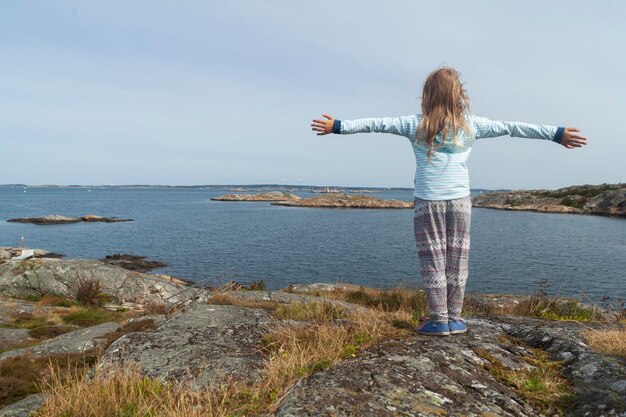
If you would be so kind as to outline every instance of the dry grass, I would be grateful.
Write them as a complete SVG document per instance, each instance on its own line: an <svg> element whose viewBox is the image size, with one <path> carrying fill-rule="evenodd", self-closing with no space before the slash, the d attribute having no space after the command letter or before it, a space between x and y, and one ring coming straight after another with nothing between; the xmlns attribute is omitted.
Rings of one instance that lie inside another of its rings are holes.
<svg viewBox="0 0 626 417"><path fill-rule="evenodd" d="M344 309L329 302L313 302L311 303L297 302L276 306L271 315L279 319L286 320L307 321L305 320L328 321L347 317Z"/></svg>
<svg viewBox="0 0 626 417"><path fill-rule="evenodd" d="M399 318L407 318L400 313L391 313L376 309L348 313L339 310L327 302L308 307L299 304L289 305L277 305L278 303L253 301L226 295L219 295L217 301L224 304L230 301L238 305L271 308L278 316L305 318L311 322L306 325L289 324L277 318L262 337L260 350L265 358L261 379L255 383L225 380L214 381L202 392L195 392L185 387L174 389L170 386L141 376L137 371L130 369L114 369L106 374L98 371L90 383L81 373L70 379L52 378L44 388L49 392L44 406L39 415L55 417L119 415L131 417L158 416L174 417L227 416L240 416L271 412L298 379L325 368L343 359L356 356L360 350L385 338L401 336L407 332L394 327L393 322Z"/></svg>
<svg viewBox="0 0 626 417"><path fill-rule="evenodd" d="M576 321L601 321L605 322L619 320L619 314L601 308L593 304L587 305L576 299L570 299L538 294L533 294L526 296L519 296L495 295L491 296L469 295L464 299L463 314L481 317L499 315L514 315L540 318L553 320ZM500 299L492 302L491 297Z"/></svg>
<svg viewBox="0 0 626 417"><path fill-rule="evenodd" d="M28 354L3 360L0 364L0 409L6 405L19 400L28 395L37 392L37 384L42 381L47 381L53 374L61 381L66 380L66 376L70 370L83 372L96 361L96 355L93 351L76 354L58 354L43 358L39 357L32 357Z"/></svg>
<svg viewBox="0 0 626 417"><path fill-rule="evenodd" d="M214 292L209 301L210 304L234 305L243 307L254 308L258 308L269 309L273 310L281 305L279 302L275 301L257 300L239 297L226 293L218 292Z"/></svg>
<svg viewBox="0 0 626 417"><path fill-rule="evenodd" d="M626 357L626 329L622 328L623 329L610 329L588 330L584 332L587 343L591 348L597 351Z"/></svg>
<svg viewBox="0 0 626 417"><path fill-rule="evenodd" d="M420 318L427 316L428 312L425 292L422 290L417 290L401 286L390 289L380 289L360 286L353 288L348 286L348 289L337 288L332 291L320 291L313 294L302 292L301 294L320 296L326 298L344 301L387 312L397 313L406 320L416 324Z"/></svg>

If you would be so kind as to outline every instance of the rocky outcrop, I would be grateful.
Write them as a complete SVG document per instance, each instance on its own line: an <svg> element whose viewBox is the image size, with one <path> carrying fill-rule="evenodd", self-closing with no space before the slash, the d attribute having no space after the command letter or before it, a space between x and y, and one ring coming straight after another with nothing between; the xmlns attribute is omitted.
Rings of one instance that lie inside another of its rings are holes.
<svg viewBox="0 0 626 417"><path fill-rule="evenodd" d="M535 416L542 414L509 386L498 380L488 369L496 362L500 369L513 372L533 369L532 361L524 359L533 356L532 352L514 340L507 341L505 335L516 336L536 347L546 347L555 360L566 361L564 373L573 383L574 396L567 412L568 416L620 416L626 414L626 386L624 360L608 355L591 352L581 340L582 325L518 318L468 319L469 332L465 334L442 338L416 336L401 340L389 340L367 349L356 358L347 360L298 382L284 399L276 415L282 417L309 416L340 416L363 415L389 416L408 415L418 416L459 415Z"/></svg>
<svg viewBox="0 0 626 417"><path fill-rule="evenodd" d="M30 333L27 329L15 328L4 328L0 327L0 350L1 350L9 346L15 345L21 342L31 339Z"/></svg>
<svg viewBox="0 0 626 417"><path fill-rule="evenodd" d="M85 215L81 217L72 217L60 215L46 215L39 217L22 217L20 218L8 219L7 222L20 223L30 223L38 225L47 225L64 224L84 222L99 222L112 223L134 221L131 219L123 219L115 217L106 217L94 215Z"/></svg>
<svg viewBox="0 0 626 417"><path fill-rule="evenodd" d="M0 417L29 417L36 410L42 406L43 402L43 396L40 394L31 394L23 399L4 408L0 410Z"/></svg>
<svg viewBox="0 0 626 417"><path fill-rule="evenodd" d="M0 294L16 297L41 296L47 294L56 295L68 298L75 298L80 282L96 280L100 283L100 291L114 299L118 303L129 302L141 304L168 304L177 303L193 295L201 289L190 288L181 281L177 279L163 275L150 275L132 271L97 261L76 259L72 260L54 259L30 259L26 260L10 260L0 264Z"/></svg>
<svg viewBox="0 0 626 417"><path fill-rule="evenodd" d="M120 253L120 254L107 255L106 257L100 260L106 264L118 266L128 270L142 272L146 272L154 269L166 267L168 265L162 262L147 260L146 257Z"/></svg>
<svg viewBox="0 0 626 417"><path fill-rule="evenodd" d="M266 192L258 194L229 194L218 197L211 198L211 200L218 201L290 201L299 200L302 198L291 193L276 191Z"/></svg>
<svg viewBox="0 0 626 417"><path fill-rule="evenodd" d="M24 248L14 247L0 247L0 263L9 260L14 257L19 256ZM63 257L63 255L39 249L34 249L34 258L54 258L58 259Z"/></svg>
<svg viewBox="0 0 626 417"><path fill-rule="evenodd" d="M265 310L223 305L198 304L181 313L176 314L163 325L154 331L131 333L119 339L108 348L99 366L105 368L112 365L136 365L145 375L168 381L188 384L199 389L212 382L217 383L222 377L226 377L253 382L258 379L263 363L258 349L261 329L270 324L269 316Z"/></svg>
<svg viewBox="0 0 626 417"><path fill-rule="evenodd" d="M94 326L76 330L44 341L32 347L10 350L4 353L0 354L0 361L26 354L37 357L43 357L63 353L80 353L103 347L108 344L105 336L120 329L119 323L104 323Z"/></svg>
<svg viewBox="0 0 626 417"><path fill-rule="evenodd" d="M398 200L385 200L369 196L357 195L351 195L343 193L330 193L322 195L295 201L286 201L271 203L275 205L301 207L339 208L383 209L406 209L413 208L413 202L409 202Z"/></svg>
<svg viewBox="0 0 626 417"><path fill-rule="evenodd" d="M600 185L593 185L575 186L553 190L508 191L484 193L476 197L472 200L474 207L513 210L559 213L587 214L626 217L626 184L604 184Z"/></svg>
<svg viewBox="0 0 626 417"><path fill-rule="evenodd" d="M621 409L626 416L626 363L623 358L591 351L581 339L581 331L588 327L575 322L567 323L560 323L521 317L509 317L501 318L505 323L505 331L509 334L516 337L532 347L539 348L548 352L556 359L563 362L562 372L572 384L574 395L572 402L572 406L576 411L575 415L597 415L604 412L608 415L619 415L614 412Z"/></svg>
<svg viewBox="0 0 626 417"><path fill-rule="evenodd" d="M535 409L518 396L511 388L497 381L483 366L487 362L472 351L478 347L483 348L503 359L509 369L523 369L529 366L523 359L521 354L503 349L498 339L501 330L490 322L473 319L469 324L473 330L465 335L443 338L434 338L426 336L416 336L403 340L389 340L365 350L356 358L348 360L300 381L285 398L277 414L281 417L326 415L331 416L386 416L411 415L416 416L463 415L532 416L537 414Z"/></svg>

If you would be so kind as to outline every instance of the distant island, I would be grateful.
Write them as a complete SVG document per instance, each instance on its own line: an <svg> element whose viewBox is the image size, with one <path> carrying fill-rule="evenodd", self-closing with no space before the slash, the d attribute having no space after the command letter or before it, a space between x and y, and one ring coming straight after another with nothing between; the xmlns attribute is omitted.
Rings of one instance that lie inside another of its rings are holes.
<svg viewBox="0 0 626 417"><path fill-rule="evenodd" d="M572 186L555 190L535 190L503 191L483 193L473 199L473 206L481 208L491 208L495 209L560 213L587 214L626 217L626 183L616 184L586 185Z"/></svg>
<svg viewBox="0 0 626 417"><path fill-rule="evenodd" d="M211 198L211 200L216 201L255 201L259 202L264 201L276 201L299 200L301 197L290 193L278 191L273 191L256 194L229 194L217 197Z"/></svg>
<svg viewBox="0 0 626 417"><path fill-rule="evenodd" d="M294 200L279 201L272 203L272 205L302 207L335 208L383 209L408 209L413 208L413 201L409 202L400 200L387 200L369 196L357 195L351 195L343 193L326 193L321 195L309 198Z"/></svg>
<svg viewBox="0 0 626 417"><path fill-rule="evenodd" d="M393 209L412 208L414 203L398 200L386 200L364 195L352 195L344 193L321 191L320 195L308 198L302 198L294 194L284 192L275 191L256 194L229 194L213 198L210 200L219 201L231 201L262 202L271 201L273 205L301 207L336 208L384 209Z"/></svg>

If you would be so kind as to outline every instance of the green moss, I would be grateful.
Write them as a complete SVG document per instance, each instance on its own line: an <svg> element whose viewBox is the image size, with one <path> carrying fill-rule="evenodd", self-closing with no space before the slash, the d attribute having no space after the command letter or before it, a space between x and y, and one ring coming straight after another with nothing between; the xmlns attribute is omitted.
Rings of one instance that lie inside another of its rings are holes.
<svg viewBox="0 0 626 417"><path fill-rule="evenodd" d="M302 376L305 376L325 369L330 366L330 362L328 360L320 359L308 363L305 367L301 368L299 372Z"/></svg>
<svg viewBox="0 0 626 417"><path fill-rule="evenodd" d="M104 310L89 309L68 313L62 316L62 320L68 324L72 324L83 327L91 326L107 322L114 322L119 321L123 318L122 313Z"/></svg>

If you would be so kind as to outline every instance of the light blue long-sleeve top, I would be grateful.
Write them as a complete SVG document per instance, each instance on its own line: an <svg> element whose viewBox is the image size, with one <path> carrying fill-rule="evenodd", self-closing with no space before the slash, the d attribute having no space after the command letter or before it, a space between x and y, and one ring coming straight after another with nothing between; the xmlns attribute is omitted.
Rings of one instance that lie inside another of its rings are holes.
<svg viewBox="0 0 626 417"><path fill-rule="evenodd" d="M466 163L470 154L473 143L478 139L508 135L515 137L550 140L560 143L564 131L563 127L531 124L519 122L494 121L474 115L466 115L471 132L467 134L464 130L458 131L456 145L450 136L445 142L439 133L435 138L435 147L432 156L428 156L429 145L424 141L416 141L417 128L422 116L418 114L409 116L395 117L373 118L350 120L334 120L333 133L343 134L366 133L372 132L389 133L406 137L412 144L416 161L415 185L414 196L424 200L448 200L466 197L470 195L469 177Z"/></svg>

